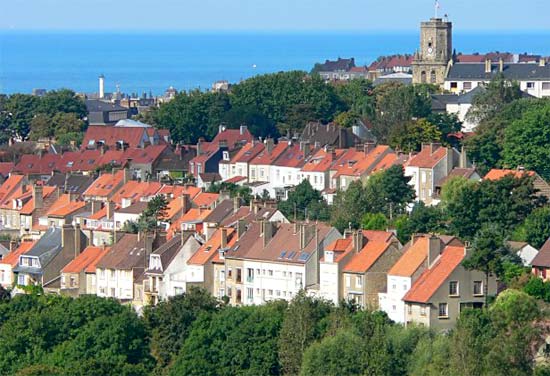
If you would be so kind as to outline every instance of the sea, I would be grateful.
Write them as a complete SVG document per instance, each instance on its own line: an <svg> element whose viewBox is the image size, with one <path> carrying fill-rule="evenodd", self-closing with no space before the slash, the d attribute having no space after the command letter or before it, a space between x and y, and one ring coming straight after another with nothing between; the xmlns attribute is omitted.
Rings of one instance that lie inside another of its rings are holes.
<svg viewBox="0 0 550 376"><path fill-rule="evenodd" d="M413 53L418 47L419 41L418 31L404 32L337 32L295 33L211 32L46 32L0 31L0 93L31 93L33 89L48 89L70 88L78 92L93 93L98 92L98 75L105 75L105 92L114 92L117 88L126 93L152 93L158 96L171 86L179 90L209 89L216 80L225 80L234 83L259 74L292 70L310 71L315 63L331 59L355 57L357 65L369 64L381 55ZM499 51L550 55L550 30L546 32L525 32L503 33L479 32L456 32L453 37L453 48L464 53Z"/></svg>

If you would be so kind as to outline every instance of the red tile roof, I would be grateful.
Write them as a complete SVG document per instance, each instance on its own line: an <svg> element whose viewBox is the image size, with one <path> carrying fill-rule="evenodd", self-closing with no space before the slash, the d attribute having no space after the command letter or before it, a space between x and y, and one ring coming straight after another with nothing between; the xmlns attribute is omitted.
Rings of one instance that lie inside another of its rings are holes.
<svg viewBox="0 0 550 376"><path fill-rule="evenodd" d="M196 196L192 199L193 203L200 207L210 207L219 198L219 194L215 193L209 193L203 192Z"/></svg>
<svg viewBox="0 0 550 376"><path fill-rule="evenodd" d="M273 161L277 159L289 146L287 141L282 141L275 145L269 154L266 147L249 163L256 165L271 165Z"/></svg>
<svg viewBox="0 0 550 376"><path fill-rule="evenodd" d="M218 251L221 246L221 229L217 229L207 242L202 245L190 258L187 263L191 265L203 265L210 261L219 253ZM227 236L228 242L227 246L230 247L234 244L236 240L236 236L232 236L235 230L232 228L227 228Z"/></svg>
<svg viewBox="0 0 550 376"><path fill-rule="evenodd" d="M315 153L307 162L302 169L302 171L307 172L325 172L329 170L339 157L343 155L346 149L336 149L333 153L322 148Z"/></svg>
<svg viewBox="0 0 550 376"><path fill-rule="evenodd" d="M293 167L298 168L302 167L305 163L304 151L300 150L300 146L297 142L284 150L275 161L272 162L272 165L276 166L285 167ZM311 149L310 145L305 146Z"/></svg>
<svg viewBox="0 0 550 376"><path fill-rule="evenodd" d="M362 249L361 251L353 255L346 264L342 270L346 272L353 272L362 273L368 271L370 268L379 258L389 248L393 234L388 232L380 231L364 231L363 234L367 239L366 245Z"/></svg>
<svg viewBox="0 0 550 376"><path fill-rule="evenodd" d="M130 199L133 203L139 200L143 197L153 197L158 193L162 186L159 182L142 182L131 180L125 184L112 196L111 201L121 206L123 199Z"/></svg>
<svg viewBox="0 0 550 376"><path fill-rule="evenodd" d="M83 194L85 196L93 196L106 197L112 194L117 187L124 179L124 171L120 170L114 174L110 173L105 173L98 177L92 184Z"/></svg>
<svg viewBox="0 0 550 376"><path fill-rule="evenodd" d="M218 133L212 141L213 147L217 150L220 141L225 141L229 150L233 150L236 146L236 144L241 143L245 143L250 142L254 139L252 135L247 128L241 134L240 128L238 129L226 129Z"/></svg>
<svg viewBox="0 0 550 376"><path fill-rule="evenodd" d="M102 247L88 246L73 260L61 270L61 273L79 273L83 271L87 273L95 273L96 269L96 265L100 260L110 249L110 247Z"/></svg>
<svg viewBox="0 0 550 376"><path fill-rule="evenodd" d="M243 176L237 176L230 178L224 181L227 183L236 183L247 180L247 177Z"/></svg>
<svg viewBox="0 0 550 376"><path fill-rule="evenodd" d="M23 215L31 215L35 209L35 203L33 198L29 200L24 204L19 212ZM44 186L43 189L43 198L47 198L48 197L52 194L57 191L57 187ZM31 194L32 196L32 191Z"/></svg>
<svg viewBox="0 0 550 376"><path fill-rule="evenodd" d="M0 162L0 175L4 176L4 177L9 175L14 168L15 166L16 165L12 162Z"/></svg>
<svg viewBox="0 0 550 376"><path fill-rule="evenodd" d="M256 141L252 141L243 146L231 159L230 163L247 163L254 159L258 154L264 150L264 144L260 142Z"/></svg>
<svg viewBox="0 0 550 376"><path fill-rule="evenodd" d="M421 151L410 159L407 165L412 167L427 168L433 168L446 156L448 148L443 147L438 147L432 154L431 147L427 146L428 147L423 147Z"/></svg>
<svg viewBox="0 0 550 376"><path fill-rule="evenodd" d="M425 261L427 257L429 244L427 235L416 238L412 244L409 243L404 253L388 272L388 275L392 275L406 277L411 277Z"/></svg>
<svg viewBox="0 0 550 376"><path fill-rule="evenodd" d="M354 176L359 177L371 171L385 154L392 152L391 151L390 147L386 145L379 145L366 154L363 150L350 149L339 158L333 165L332 169L337 171L333 178L341 176Z"/></svg>
<svg viewBox="0 0 550 376"><path fill-rule="evenodd" d="M403 301L423 303L427 303L433 295L441 286L451 274L461 263L465 256L465 252L464 247L452 246L447 246L432 266L424 271L421 275L413 284L410 290L403 296Z"/></svg>
<svg viewBox="0 0 550 376"><path fill-rule="evenodd" d="M82 201L70 201L70 194L62 194L58 199L50 208L46 215L49 217L58 217L62 218L86 206L86 203Z"/></svg>
<svg viewBox="0 0 550 376"><path fill-rule="evenodd" d="M534 176L536 172L532 171L522 170L500 169L492 169L485 175L484 179L487 180L498 180L508 175L511 175L516 178L520 178L526 175L530 176Z"/></svg>
<svg viewBox="0 0 550 376"><path fill-rule="evenodd" d="M9 253L1 260L0 261L1 264L8 264L14 267L18 264L19 258L19 256L24 254L31 249L36 242L37 241L23 241L19 246L18 248L13 251Z"/></svg>
<svg viewBox="0 0 550 376"><path fill-rule="evenodd" d="M3 202L5 200L19 188L25 176L21 175L11 175L0 187L0 202Z"/></svg>
<svg viewBox="0 0 550 376"><path fill-rule="evenodd" d="M112 126L90 125L87 129L82 142L82 149L85 149L92 142L94 148L96 142L103 141L104 144L110 147L116 147L117 142L122 140L132 148L140 146L143 139L148 139L146 128L140 127L118 127Z"/></svg>

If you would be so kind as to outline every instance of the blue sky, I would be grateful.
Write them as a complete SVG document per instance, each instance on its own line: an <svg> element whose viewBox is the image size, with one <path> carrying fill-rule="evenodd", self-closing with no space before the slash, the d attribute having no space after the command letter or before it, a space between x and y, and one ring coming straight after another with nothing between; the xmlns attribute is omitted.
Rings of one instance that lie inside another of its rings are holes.
<svg viewBox="0 0 550 376"><path fill-rule="evenodd" d="M0 29L7 30L177 30L197 30L206 31L227 30L244 31L336 31L417 30L419 22L434 15L434 0L365 0L361 1L343 0L47 0L10 0L3 2ZM535 30L550 30L550 0L440 0L441 5L440 14L447 13L454 24L455 31L484 30L500 31Z"/></svg>

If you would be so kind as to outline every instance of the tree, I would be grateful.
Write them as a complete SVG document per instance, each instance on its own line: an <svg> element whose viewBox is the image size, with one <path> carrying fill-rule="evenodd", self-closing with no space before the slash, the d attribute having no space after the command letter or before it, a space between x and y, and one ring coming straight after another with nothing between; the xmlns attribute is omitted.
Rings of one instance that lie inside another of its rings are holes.
<svg viewBox="0 0 550 376"><path fill-rule="evenodd" d="M374 119L375 115L375 108L376 106L374 92L373 94L374 87L371 81L362 78L348 81L344 84L340 84L335 87L337 93L349 110L363 118Z"/></svg>
<svg viewBox="0 0 550 376"><path fill-rule="evenodd" d="M191 331L173 365L168 371L168 375L269 375L280 374L280 367L277 356L277 340L281 326L286 303L282 302L274 302L262 306L228 307L212 315L202 314L192 325Z"/></svg>
<svg viewBox="0 0 550 376"><path fill-rule="evenodd" d="M366 194L370 197L371 205L371 211L377 207L376 201L382 204L382 212L386 214L392 220L394 214L399 214L404 212L406 208L415 198L414 190L409 183L412 177L405 176L403 167L399 165L393 165L388 169L370 176L365 188Z"/></svg>
<svg viewBox="0 0 550 376"><path fill-rule="evenodd" d="M517 240L526 242L538 249L543 245L550 236L550 207L546 206L540 208L536 208L526 217L524 222L515 232Z"/></svg>
<svg viewBox="0 0 550 376"><path fill-rule="evenodd" d="M356 228L360 228L360 221L363 216L368 210L369 205L363 185L361 181L353 181L345 191L338 191L335 197L331 210L331 224L337 228L340 232L349 227Z"/></svg>
<svg viewBox="0 0 550 376"><path fill-rule="evenodd" d="M191 286L186 293L172 297L168 300L159 302L156 306L147 306L144 311L144 321L151 335L151 352L157 362L157 367L162 368L168 365L179 352L185 341L189 335L193 322L202 314L210 314L218 311L220 307L220 302L213 297L209 292L203 289Z"/></svg>
<svg viewBox="0 0 550 376"><path fill-rule="evenodd" d="M359 115L353 111L347 111L339 113L334 119L334 122L339 125L346 128L350 128L356 125L360 119Z"/></svg>
<svg viewBox="0 0 550 376"><path fill-rule="evenodd" d="M280 333L278 343L278 354L283 374L288 375L295 375L299 374L302 361L302 357L307 347L314 341L322 337L322 332L320 323L323 318L327 317L331 310L332 306L327 302L307 296L304 290L301 290L292 300L285 314Z"/></svg>
<svg viewBox="0 0 550 376"><path fill-rule="evenodd" d="M440 207L436 206L427 206L422 202L417 202L413 207L409 215L400 216L395 222L395 227L397 231L397 237L404 243L408 242L413 234L420 233L434 233L445 232L446 229L444 223L445 217Z"/></svg>
<svg viewBox="0 0 550 376"><path fill-rule="evenodd" d="M472 106L471 106L466 116L471 121L478 123L490 118L501 111L503 107L515 100L521 98L522 94L518 83L514 81L510 81L505 79L503 74L500 74L495 77L487 84L483 86L481 92L473 97Z"/></svg>
<svg viewBox="0 0 550 376"><path fill-rule="evenodd" d="M30 95L18 94L12 94L9 98L5 106L5 112L9 119L9 133L11 137L18 137L25 140L29 134L31 121L35 114L40 101L38 97Z"/></svg>
<svg viewBox="0 0 550 376"><path fill-rule="evenodd" d="M546 179L550 179L550 156L547 149L550 145L550 132L548 125L550 122L550 101L546 101L546 104L542 106L534 106L523 113L522 117L512 122L506 129L502 155L504 164L514 168L518 166L522 166L528 169L534 170Z"/></svg>
<svg viewBox="0 0 550 376"><path fill-rule="evenodd" d="M229 128L238 128L242 125L246 125L251 133L256 137L267 138L265 137L279 138L279 133L274 122L255 108L250 106L246 107L240 107L234 106L223 115L222 120Z"/></svg>
<svg viewBox="0 0 550 376"><path fill-rule="evenodd" d="M238 197L242 200L245 205L248 205L253 198L252 195L252 191L249 187L245 186L240 186L233 183L221 182L219 183L214 183L209 186L208 192L212 193L229 192L230 197L233 198Z"/></svg>
<svg viewBox="0 0 550 376"><path fill-rule="evenodd" d="M459 146L454 137L448 137L456 132L460 132L462 128L462 124L458 118L457 114L441 113L431 113L426 120L430 123L436 126L439 131L442 135L442 140L444 144L454 147L458 147Z"/></svg>
<svg viewBox="0 0 550 376"><path fill-rule="evenodd" d="M504 271L503 264L507 257L512 256L506 244L502 231L493 225L481 229L476 235L472 244L471 254L463 261L463 265L466 269L482 271L485 275L484 291L485 301L486 307L488 303L488 292L489 278L492 274L497 277L501 277Z"/></svg>
<svg viewBox="0 0 550 376"><path fill-rule="evenodd" d="M40 113L33 118L30 123L30 138L35 141L44 138L48 138L48 139L53 137L55 133L52 120L50 116L46 114Z"/></svg>
<svg viewBox="0 0 550 376"><path fill-rule="evenodd" d="M404 124L403 127L398 126L393 128L393 129L389 136L389 142L391 146L405 152L420 151L423 143L442 142L443 140L443 133L437 128L438 127L423 118L417 120L413 120Z"/></svg>
<svg viewBox="0 0 550 376"><path fill-rule="evenodd" d="M384 214L380 213L367 213L363 216L361 225L362 229L369 230L378 230L383 231L387 230L388 225L388 221Z"/></svg>
<svg viewBox="0 0 550 376"><path fill-rule="evenodd" d="M140 216L137 223L140 231L146 232L156 232L159 228L159 222L163 221L166 217L168 208L168 202L164 195L157 195L152 198L147 204L146 208Z"/></svg>
<svg viewBox="0 0 550 376"><path fill-rule="evenodd" d="M88 113L83 99L76 95L74 91L67 89L61 89L59 90L48 91L44 96L40 98L40 102L36 110L37 113L42 113L52 117L61 113L73 113L77 119L82 119L86 117Z"/></svg>
<svg viewBox="0 0 550 376"><path fill-rule="evenodd" d="M327 221L330 215L329 209L327 204L319 192L313 188L307 179L296 186L293 191L289 192L287 200L278 202L278 209L288 218L293 218L296 213L296 219L301 220L308 218L312 220L316 220Z"/></svg>
<svg viewBox="0 0 550 376"><path fill-rule="evenodd" d="M462 191L465 190L471 190L475 187L476 183L474 180L467 179L462 176L452 176L446 180L441 189L441 205L444 207L450 203L455 202L459 198Z"/></svg>

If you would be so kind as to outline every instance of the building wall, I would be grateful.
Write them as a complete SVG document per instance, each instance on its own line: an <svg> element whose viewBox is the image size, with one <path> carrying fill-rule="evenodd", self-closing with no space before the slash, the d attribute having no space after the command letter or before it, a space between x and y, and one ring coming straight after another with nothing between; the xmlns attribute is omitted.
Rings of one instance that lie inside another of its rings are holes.
<svg viewBox="0 0 550 376"><path fill-rule="evenodd" d="M411 286L411 278L406 277L387 275L387 293L379 293L379 309L387 313L390 319L398 323L405 324L405 304L402 299Z"/></svg>
<svg viewBox="0 0 550 376"><path fill-rule="evenodd" d="M456 321L460 313L461 308L461 304L472 303L483 305L485 301L485 295L473 295L474 281L481 281L485 284L485 276L482 272L476 271L470 271L459 265L441 285L437 291L433 294L428 303L429 309L428 319L430 327L439 330L451 329L456 325ZM426 316L415 315L419 310L413 309L413 314L409 315L408 305L420 305L418 304L411 304L407 301L406 316L407 322L414 322L425 323ZM459 283L459 292L458 296L449 296L449 282L456 281ZM489 295L495 295L497 290L496 278L490 276L488 290ZM448 317L439 317L439 303L448 303Z"/></svg>
<svg viewBox="0 0 550 376"><path fill-rule="evenodd" d="M133 300L133 270L125 270L109 269L97 268L96 274L97 276L97 295L103 297L112 297L123 300Z"/></svg>
<svg viewBox="0 0 550 376"><path fill-rule="evenodd" d="M85 275L86 285L86 289L85 294L89 294L96 295L97 293L97 277L95 273L86 273Z"/></svg>
<svg viewBox="0 0 550 376"><path fill-rule="evenodd" d="M159 295L162 300L164 300L168 298L185 292L187 287L186 273L187 267L187 262L192 255L200 248L200 245L194 237L189 237L168 266L163 265L164 271L162 281L160 286Z"/></svg>
<svg viewBox="0 0 550 376"><path fill-rule="evenodd" d="M226 294L229 298L229 303L232 305L239 305L244 304L244 261L239 259L232 259L226 258L225 261L224 280L225 278L225 290ZM239 281L237 277L238 272L237 271L239 268L241 271L241 278ZM239 301L237 298L237 290L239 290L241 294L241 298Z"/></svg>
<svg viewBox="0 0 550 376"><path fill-rule="evenodd" d="M7 264L0 263L0 285L4 287L5 288L11 287L14 281L14 273L13 273L11 265Z"/></svg>

